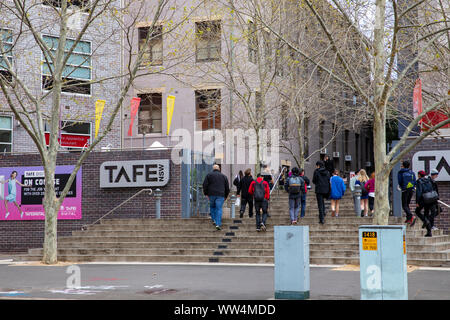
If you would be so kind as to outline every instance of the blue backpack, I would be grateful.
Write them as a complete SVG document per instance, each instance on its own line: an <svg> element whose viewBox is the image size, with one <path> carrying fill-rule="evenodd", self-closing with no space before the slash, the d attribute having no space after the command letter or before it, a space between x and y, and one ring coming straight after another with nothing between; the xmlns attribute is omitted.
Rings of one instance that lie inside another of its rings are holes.
<svg viewBox="0 0 450 320"><path fill-rule="evenodd" d="M403 179L403 185L404 185L406 189L414 188L416 183L415 177L414 173L410 170L408 171L403 173L402 177Z"/></svg>

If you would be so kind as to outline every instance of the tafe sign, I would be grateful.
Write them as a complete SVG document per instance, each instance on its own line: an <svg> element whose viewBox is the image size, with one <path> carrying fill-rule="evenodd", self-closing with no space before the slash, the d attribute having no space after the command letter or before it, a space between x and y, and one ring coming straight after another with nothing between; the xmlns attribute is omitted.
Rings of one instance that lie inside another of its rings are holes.
<svg viewBox="0 0 450 320"><path fill-rule="evenodd" d="M422 151L415 153L412 159L412 170L417 174L418 171L423 170L428 174L430 173L431 169L435 169L439 171L439 174L436 180L439 181L450 181L450 150L436 150L432 151Z"/></svg>
<svg viewBox="0 0 450 320"><path fill-rule="evenodd" d="M165 186L169 180L169 172L170 164L168 159L164 160L146 160L124 161L110 161L102 163L100 167L100 188L106 188L153 187Z"/></svg>

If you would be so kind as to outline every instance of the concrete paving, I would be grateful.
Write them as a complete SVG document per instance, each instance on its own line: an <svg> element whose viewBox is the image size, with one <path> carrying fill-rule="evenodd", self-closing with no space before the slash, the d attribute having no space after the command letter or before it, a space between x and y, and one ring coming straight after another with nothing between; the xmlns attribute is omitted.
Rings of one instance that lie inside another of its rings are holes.
<svg viewBox="0 0 450 320"><path fill-rule="evenodd" d="M79 268L69 267L73 264L64 263L58 266L45 266L38 263L14 263L6 257L0 257L5 260L0 260L0 299L33 299L120 300L269 300L274 298L274 265L176 264L145 264L137 263L129 264L99 263L77 264ZM310 300L360 300L359 271L357 267L328 266L310 266L311 280ZM450 268L413 268L408 274L409 300L450 300ZM79 286L74 282L75 276L79 272ZM73 285L79 287L71 289Z"/></svg>

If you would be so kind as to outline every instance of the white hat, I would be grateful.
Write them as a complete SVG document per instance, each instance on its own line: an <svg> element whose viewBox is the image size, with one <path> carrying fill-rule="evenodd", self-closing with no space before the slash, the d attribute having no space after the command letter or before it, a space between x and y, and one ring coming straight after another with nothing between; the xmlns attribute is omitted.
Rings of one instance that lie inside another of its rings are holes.
<svg viewBox="0 0 450 320"><path fill-rule="evenodd" d="M436 175L440 173L436 170L436 169L432 169L430 172L430 175Z"/></svg>

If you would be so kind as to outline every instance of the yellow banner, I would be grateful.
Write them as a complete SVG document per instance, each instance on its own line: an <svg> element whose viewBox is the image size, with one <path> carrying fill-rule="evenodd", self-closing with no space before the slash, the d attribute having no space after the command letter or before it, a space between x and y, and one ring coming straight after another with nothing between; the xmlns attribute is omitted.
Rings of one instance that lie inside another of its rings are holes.
<svg viewBox="0 0 450 320"><path fill-rule="evenodd" d="M105 100L97 100L95 106L95 138L97 138L98 133L102 116L103 111L105 104Z"/></svg>
<svg viewBox="0 0 450 320"><path fill-rule="evenodd" d="M169 95L167 98L167 135L169 135L174 109L175 100L175 96L173 96Z"/></svg>

